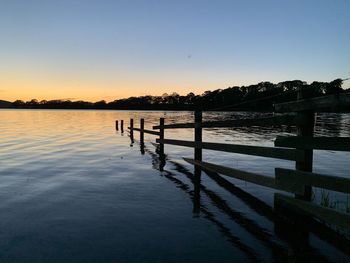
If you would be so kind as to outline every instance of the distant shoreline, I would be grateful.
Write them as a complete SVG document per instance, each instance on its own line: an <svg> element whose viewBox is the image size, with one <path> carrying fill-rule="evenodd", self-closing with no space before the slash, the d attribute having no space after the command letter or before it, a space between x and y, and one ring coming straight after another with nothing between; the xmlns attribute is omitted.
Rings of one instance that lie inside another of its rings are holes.
<svg viewBox="0 0 350 263"><path fill-rule="evenodd" d="M18 108L10 107L6 108L4 107L0 107L0 111L3 110L17 110L21 111L30 110L38 110L36 111L45 110L66 111L130 111L151 112L193 112L197 110L195 109L97 109L91 108L87 109L81 108ZM210 112L251 112L268 113L272 113L275 111L271 110L247 110L249 109L241 110L237 109L233 110L229 110L227 109L225 110L203 110L201 111ZM323 110L318 113L350 113L350 109L348 110L341 110L337 111L331 110Z"/></svg>
<svg viewBox="0 0 350 263"><path fill-rule="evenodd" d="M101 110L131 110L154 111L192 111L196 110L211 111L244 111L267 112L274 112L274 104L298 100L298 94L302 93L303 98L312 98L341 93L349 92L350 88L346 90L342 88L343 79L337 79L330 82L319 82L315 81L308 85L305 81L298 80L286 81L275 84L268 82L262 82L254 85L246 86L237 86L211 91L207 91L200 95L196 95L191 92L184 96L175 93L158 96L151 96L151 95L121 99L110 102L103 101L93 102L81 101L59 100L45 100L39 101L35 99L26 102L19 100L12 102L4 101L0 100L0 108L39 109L67 109L76 110L80 109ZM341 110L345 112L350 111L350 107Z"/></svg>

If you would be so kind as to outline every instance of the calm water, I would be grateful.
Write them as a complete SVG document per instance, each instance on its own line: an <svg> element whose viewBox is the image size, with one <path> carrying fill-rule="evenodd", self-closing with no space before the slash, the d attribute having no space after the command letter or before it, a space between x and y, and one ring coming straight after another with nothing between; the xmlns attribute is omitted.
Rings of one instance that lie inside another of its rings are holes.
<svg viewBox="0 0 350 263"><path fill-rule="evenodd" d="M233 262L283 262L322 261L350 262L350 242L344 237L339 237L333 228L323 226L317 222L305 223L292 223L276 215L273 209L273 197L274 191L233 179L223 180L215 174L202 173L200 199L194 194L193 167L183 161L182 157L193 157L193 149L174 146L165 146L166 164L163 171L159 170L160 162L154 143L156 137L145 135L145 148L140 147L137 132L133 145L127 133L115 132L115 119L128 120L133 117L138 128L139 118L145 118L146 129L158 123L159 117L164 116L167 123L193 121L193 113L156 112L94 111L14 110L0 110L0 262ZM204 131L204 140L211 141L272 146L277 134L293 134L294 128L280 127L273 130L252 127L248 129L213 129ZM294 168L293 162L233 154L204 151L203 160L273 176L274 167ZM350 154L327 151L315 151L314 172L350 177ZM330 136L350 136L350 114L323 114L318 117L317 135ZM225 119L254 116L259 114L247 113L205 113L204 119ZM193 139L193 130L174 130L165 132L167 138ZM339 210L346 210L348 196L331 192L329 196ZM320 202L320 189L315 189L315 202Z"/></svg>

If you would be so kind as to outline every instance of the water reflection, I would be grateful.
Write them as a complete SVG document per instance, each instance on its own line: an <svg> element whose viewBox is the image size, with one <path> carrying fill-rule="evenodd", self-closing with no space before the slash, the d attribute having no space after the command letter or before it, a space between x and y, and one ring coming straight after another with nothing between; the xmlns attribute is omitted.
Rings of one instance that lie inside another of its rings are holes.
<svg viewBox="0 0 350 263"><path fill-rule="evenodd" d="M122 134L120 130L115 133L114 120L124 120L124 125L133 117L138 124L141 118L145 118L145 129L151 129L165 113L161 112L20 110L0 110L0 173L1 219L0 258L5 262L37 262L43 258L58 262L99 262L103 256L109 262L128 262L137 259L143 260L157 257L163 261L176 262L191 261L266 261L298 261L298 254L303 254L315 261L347 261L350 247L349 241L332 229L316 221L291 220L289 215L272 207L273 191L225 178L217 174L201 170L201 176L196 177L196 171L180 158L193 155L193 149L169 146L163 154L158 144L153 144L155 136L145 135L144 144L140 144L137 131L129 138L127 130ZM281 126L271 130L265 128L204 130L204 140L245 144L272 145L276 134L290 135L294 128ZM204 150L204 160L270 175L274 172L272 167L281 166L287 168L295 164L232 154L223 155ZM349 176L349 156L328 152L315 153L315 168L317 172ZM319 115L316 135L328 136L332 135L332 115ZM167 112L166 123L193 121L193 114L189 112ZM203 119L217 120L235 117L252 117L254 113L204 113ZM350 114L342 114L335 123L341 127L337 134L350 137ZM193 129L166 131L166 138L193 139ZM69 250L73 255L63 254L62 250ZM330 126L321 124L326 117Z"/></svg>
<svg viewBox="0 0 350 263"><path fill-rule="evenodd" d="M189 194L193 202L193 215L198 218L201 213L219 228L221 233L231 242L233 246L237 247L244 251L251 261L262 261L261 256L252 248L245 244L239 236L233 236L228 226L224 223L217 219L214 213L209 212L209 208L201 204L201 191L209 198L212 205L217 208L237 224L261 242L272 251L273 258L275 262L309 262L310 260L318 262L328 262L331 260L324 255L320 249L310 246L310 231L319 236L345 253L350 255L350 241L345 238L326 226L312 219L300 216L285 210L280 207L274 209L259 199L241 189L218 174L210 171L204 170L205 174L221 187L236 197L259 215L266 218L274 223L274 234L281 240L276 240L272 233L267 230L231 207L225 200L213 191L210 190L201 183L201 177L202 169L195 167L193 173L179 163L171 160L168 160L175 170L189 179L193 185L193 190L191 191L191 187L178 178L175 174L167 170L161 174L166 178L175 183L177 187ZM152 166L155 169L159 170L159 164L163 158L159 155L149 149L143 144L143 148L152 158L152 163L157 164ZM337 236L337 242L333 239ZM341 240L342 244L338 245Z"/></svg>
<svg viewBox="0 0 350 263"><path fill-rule="evenodd" d="M172 182L180 189L189 195L189 196L193 202L193 212L195 217L197 217L199 213L203 213L205 216L205 218L215 224L223 235L231 242L233 246L240 249L246 255L250 262L258 262L262 260L256 253L253 248L246 245L242 242L238 236L235 236L225 224L221 222L216 218L215 214L210 212L207 207L200 203L200 196L195 194L189 185L177 178L175 174L170 171L166 170L160 170L158 165L153 165L152 167L162 172L162 176ZM160 155L153 152L147 148L144 149L153 159L152 164L159 164L163 162L164 156L160 156ZM192 180L193 175L185 169L180 169L179 172L181 172L188 176ZM180 168L181 166L177 167Z"/></svg>
<svg viewBox="0 0 350 263"><path fill-rule="evenodd" d="M347 124L344 124L343 119L343 114L331 113L327 113L329 114L319 114L318 118L317 119L317 125L316 130L318 134L327 134L327 136L333 136L337 137L342 136L342 132L345 128L345 130L350 127L343 127Z"/></svg>
<svg viewBox="0 0 350 263"><path fill-rule="evenodd" d="M130 144L131 148L133 146L134 142L134 131L133 130L129 130Z"/></svg>
<svg viewBox="0 0 350 263"><path fill-rule="evenodd" d="M193 212L195 215L199 215L200 209L200 197L201 199L200 193L201 187L200 189L201 183L201 174L202 172L200 168L201 167L195 166L194 171L194 176L190 176L192 179L194 187L194 197ZM179 171L178 169L175 170ZM175 167L177 167L176 165Z"/></svg>

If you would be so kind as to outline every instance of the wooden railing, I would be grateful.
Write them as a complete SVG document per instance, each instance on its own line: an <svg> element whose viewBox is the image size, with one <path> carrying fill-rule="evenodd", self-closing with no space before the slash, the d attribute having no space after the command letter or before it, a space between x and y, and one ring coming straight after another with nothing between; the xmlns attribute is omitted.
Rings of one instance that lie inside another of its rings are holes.
<svg viewBox="0 0 350 263"><path fill-rule="evenodd" d="M129 130L132 136L134 131L140 132L140 143L144 144L144 133L159 136L155 141L159 144L160 154L164 154L164 145L173 145L194 148L194 158L184 158L184 160L198 168L263 186L295 194L295 198L278 193L275 194L275 204L322 220L326 222L350 229L350 215L336 210L320 206L311 202L312 187L317 187L349 194L350 190L350 179L341 177L313 173L313 150L350 151L350 137L314 137L314 131L316 112L324 109L335 110L350 106L350 93L346 93L309 99L304 99L302 91L298 93L298 101L283 103L275 105L276 112L295 112L266 118L243 119L223 121L202 121L202 111L195 111L195 121L191 123L185 123L165 124L164 118L160 118L159 125L153 126L153 130L144 129L144 119L140 119L140 128L135 128L131 118ZM277 126L280 125L297 126L297 136L277 136L273 147L206 142L202 142L202 128L216 128L258 126ZM202 150L211 150L282 159L295 162L295 170L275 168L275 177L272 177L240 170L220 165L202 161ZM183 129L194 128L194 141L189 141L164 138L164 130L169 129ZM123 120L121 120L121 131L123 132Z"/></svg>

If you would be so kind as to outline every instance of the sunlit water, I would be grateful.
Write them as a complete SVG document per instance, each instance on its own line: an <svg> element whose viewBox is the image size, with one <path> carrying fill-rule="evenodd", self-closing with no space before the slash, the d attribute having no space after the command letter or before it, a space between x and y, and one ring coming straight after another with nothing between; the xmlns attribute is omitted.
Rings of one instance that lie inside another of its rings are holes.
<svg viewBox="0 0 350 263"><path fill-rule="evenodd" d="M202 173L200 209L194 212L193 167L184 161L181 157L193 157L193 149L175 146L164 146L167 157L164 171L159 171L159 160L154 143L156 136L146 135L144 154L138 142L138 133L134 133L135 141L132 145L126 129L124 134L115 130L115 120L124 120L126 128L133 117L137 128L140 118L145 118L145 126L148 130L159 122L159 117L165 117L166 123L193 121L193 114L184 112L73 111L38 110L0 110L0 262L229 262L266 261L294 262L312 258L316 262L327 261L348 262L350 253L343 238L338 245L332 231L328 236L312 228L302 240L284 230L284 223L279 222L267 212L273 205L273 190L232 179L227 179L236 186L229 191L206 174ZM244 129L209 129L204 131L203 139L207 141L272 146L276 135L294 135L294 128L278 127L271 129L252 127ZM272 176L276 167L294 168L294 162L228 153L203 151L203 160ZM314 158L314 172L349 177L350 165L348 152L316 151ZM320 114L317 120L316 135L329 136L350 136L350 114ZM210 120L254 117L260 114L246 113L205 113L203 119ZM166 130L165 138L193 139L193 130ZM345 211L349 197L332 192L329 197L339 210ZM315 189L315 202L319 202L320 189Z"/></svg>

